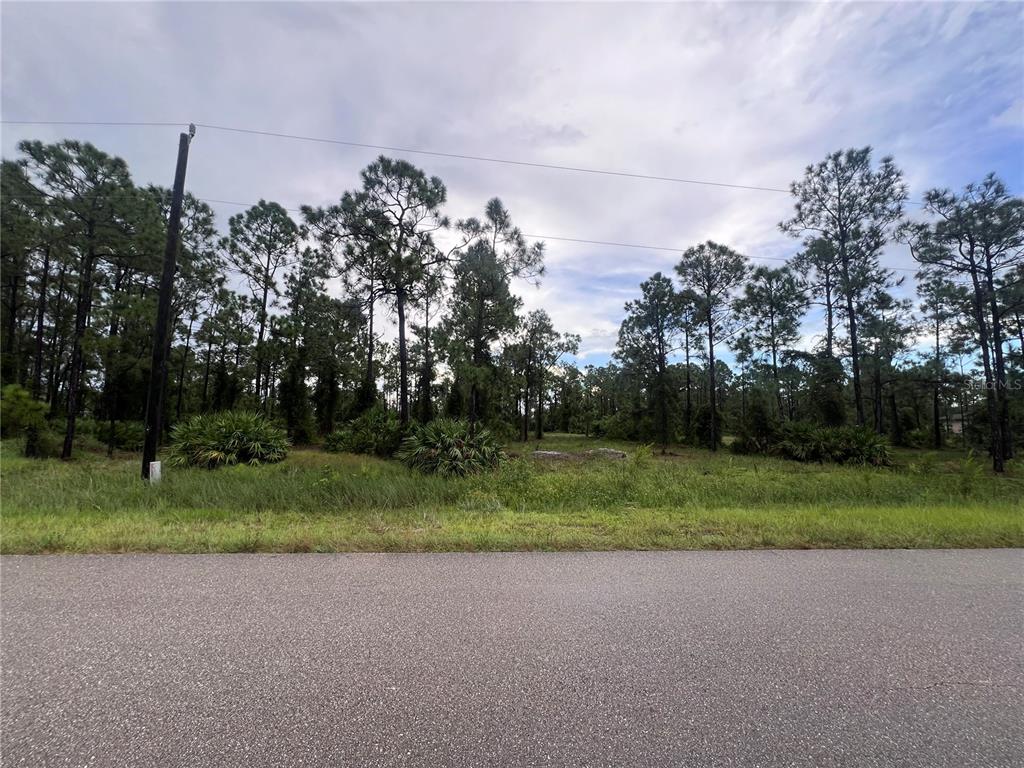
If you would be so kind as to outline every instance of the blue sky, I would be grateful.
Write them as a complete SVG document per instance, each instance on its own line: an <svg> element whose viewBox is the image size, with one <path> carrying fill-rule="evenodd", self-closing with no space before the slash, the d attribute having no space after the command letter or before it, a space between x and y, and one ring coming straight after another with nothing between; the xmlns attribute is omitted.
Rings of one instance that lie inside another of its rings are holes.
<svg viewBox="0 0 1024 768"><path fill-rule="evenodd" d="M2 4L2 95L0 109L5 119L199 122L408 147L782 188L830 150L870 144L903 167L914 197L934 186L961 186L994 170L1019 194L1024 186L1024 5L1015 4L928 3L788 4L299 4L6 3ZM447 183L452 218L480 214L488 197L500 196L526 233L684 248L710 238L728 244L753 258L791 256L799 245L776 229L792 206L787 194L695 186L422 157L409 158ZM188 188L201 197L248 202L272 198L289 207L330 202L357 184L358 171L375 156L372 150L201 131L192 147ZM548 275L540 289L520 286L527 308L545 307L560 329L583 335L583 362L603 363L613 348L623 303L637 294L639 282L656 271L671 272L677 253L585 245L548 240ZM177 128L53 128L4 125L0 147L8 158L21 138L82 138L127 159L137 182L171 184ZM891 266L913 266L908 253L894 245L885 256ZM238 207L215 205L222 224ZM811 316L805 329L809 342L818 322Z"/></svg>

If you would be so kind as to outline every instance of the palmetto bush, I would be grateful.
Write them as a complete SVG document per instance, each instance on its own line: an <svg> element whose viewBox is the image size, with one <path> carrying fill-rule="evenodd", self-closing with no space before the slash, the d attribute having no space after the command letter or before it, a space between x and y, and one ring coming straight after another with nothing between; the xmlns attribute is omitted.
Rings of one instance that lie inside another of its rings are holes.
<svg viewBox="0 0 1024 768"><path fill-rule="evenodd" d="M289 442L284 430L274 425L263 414L247 411L234 411L194 416L172 428L169 463L178 466L197 466L211 469L226 465L241 464L256 465L281 461L288 454Z"/></svg>
<svg viewBox="0 0 1024 768"><path fill-rule="evenodd" d="M496 468L501 464L505 457L498 443L487 429L480 429L472 432L466 422L444 419L440 419L418 427L405 439L395 456L408 466L429 474L437 474L444 477L454 477L470 475Z"/></svg>
<svg viewBox="0 0 1024 768"><path fill-rule="evenodd" d="M888 439L866 427L838 427L822 429L826 434L824 441L826 455L830 461L846 464L859 464L877 466L890 466L892 462L891 448Z"/></svg>
<svg viewBox="0 0 1024 768"><path fill-rule="evenodd" d="M808 423L794 422L780 425L769 451L783 457L806 462L816 461L877 466L890 466L892 462L891 448L886 438L865 427L817 427Z"/></svg>

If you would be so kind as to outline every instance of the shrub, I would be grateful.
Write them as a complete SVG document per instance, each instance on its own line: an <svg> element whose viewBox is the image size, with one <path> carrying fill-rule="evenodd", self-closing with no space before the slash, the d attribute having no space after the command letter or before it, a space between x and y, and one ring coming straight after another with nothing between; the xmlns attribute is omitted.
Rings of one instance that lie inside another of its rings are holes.
<svg viewBox="0 0 1024 768"><path fill-rule="evenodd" d="M751 400L742 423L740 431L736 438L730 445L730 449L733 453L742 454L767 453L770 449L775 438L779 425L764 397L754 395Z"/></svg>
<svg viewBox="0 0 1024 768"><path fill-rule="evenodd" d="M722 442L722 433L723 419L720 411L716 411L713 417L709 405L702 405L695 411L692 427L692 439L694 443L702 447L712 449L719 447ZM714 445L712 441L712 417L714 421Z"/></svg>
<svg viewBox="0 0 1024 768"><path fill-rule="evenodd" d="M143 449L145 438L145 427L142 421L115 421L113 431L113 447L120 450L137 452ZM111 426L108 421L96 422L93 433L97 440L106 445L110 445Z"/></svg>
<svg viewBox="0 0 1024 768"><path fill-rule="evenodd" d="M799 461L821 461L823 446L820 438L823 431L812 424L804 422L790 422L780 426L779 430L773 439L768 452L773 453L782 457Z"/></svg>
<svg viewBox="0 0 1024 768"><path fill-rule="evenodd" d="M595 421L593 427L593 433L595 437L602 437L612 440L634 440L638 437L637 419L631 414L624 411L620 411Z"/></svg>
<svg viewBox="0 0 1024 768"><path fill-rule="evenodd" d="M916 428L908 431L903 435L904 444L908 447L915 448L920 448L931 447L934 442L934 435L932 429L920 428Z"/></svg>
<svg viewBox="0 0 1024 768"><path fill-rule="evenodd" d="M792 422L780 426L770 452L785 458L806 462L812 461L879 466L889 466L893 463L890 446L886 438L865 427L818 427L804 422Z"/></svg>
<svg viewBox="0 0 1024 768"><path fill-rule="evenodd" d="M446 419L440 419L415 428L404 441L396 456L406 465L429 474L438 474L444 477L466 476L498 467L505 458L498 444L489 431L480 428L473 434L466 422Z"/></svg>
<svg viewBox="0 0 1024 768"><path fill-rule="evenodd" d="M344 451L361 454L370 454L388 458L397 451L402 441L403 430L396 416L382 406L375 405L361 415L351 420L325 438L324 449L335 453Z"/></svg>
<svg viewBox="0 0 1024 768"><path fill-rule="evenodd" d="M213 469L221 466L242 463L252 465L281 461L287 454L289 443L285 431L274 425L261 414L247 411L234 411L215 414L197 415L174 427L171 432L171 442L170 463L177 466L195 466Z"/></svg>
<svg viewBox="0 0 1024 768"><path fill-rule="evenodd" d="M24 388L16 384L12 384L1 388L0 393L0 434L4 437L11 437L23 434L27 428L32 427L43 429L46 425L45 418L46 408L45 404L32 398L31 394Z"/></svg>
<svg viewBox="0 0 1024 768"><path fill-rule="evenodd" d="M31 426L25 428L25 458L32 459L55 459L59 458L64 449L64 436L59 434L48 428Z"/></svg>
<svg viewBox="0 0 1024 768"><path fill-rule="evenodd" d="M827 427L837 427L844 426L846 422L846 404L844 392L845 373L840 360L825 353L821 353L810 358L811 366L811 375L809 385L809 400L820 423Z"/></svg>

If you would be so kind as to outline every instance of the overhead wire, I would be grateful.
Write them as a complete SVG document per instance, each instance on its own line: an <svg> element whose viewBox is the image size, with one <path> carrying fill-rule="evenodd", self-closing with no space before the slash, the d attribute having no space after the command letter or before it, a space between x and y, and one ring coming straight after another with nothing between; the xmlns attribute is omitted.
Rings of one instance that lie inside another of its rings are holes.
<svg viewBox="0 0 1024 768"><path fill-rule="evenodd" d="M790 193L788 189L666 176L517 160L502 158L367 143L341 139L317 137L197 122L195 126L210 130L371 149L528 167L686 184L780 193ZM182 127L189 124L183 121L104 121L36 120L4 120L0 124L121 127ZM678 253L685 249L663 246L537 234L525 234L530 238L563 242ZM210 198L196 198L208 203L249 207L255 203ZM784 262L789 260L783 257L752 256L756 259ZM886 268L896 271L917 272L912 268L888 266ZM302 209L281 206L287 211L299 213Z"/></svg>

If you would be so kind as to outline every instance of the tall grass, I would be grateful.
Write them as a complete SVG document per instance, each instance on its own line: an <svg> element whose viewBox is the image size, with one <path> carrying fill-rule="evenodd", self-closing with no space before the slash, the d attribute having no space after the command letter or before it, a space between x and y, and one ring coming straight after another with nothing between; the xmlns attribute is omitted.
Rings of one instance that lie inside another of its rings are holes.
<svg viewBox="0 0 1024 768"><path fill-rule="evenodd" d="M138 458L109 460L92 454L70 463L23 459L7 440L2 447L2 516L0 520L0 551L278 551L802 547L815 546L1024 546L1024 483L1015 476L999 478L977 468L977 462L942 456L898 469L796 464L785 460L676 449L676 455L657 456L630 446L627 460L600 458L543 461L521 454L490 474L449 479L417 473L392 460L298 449L278 465L226 467L215 472L189 468L168 469L160 486L150 487L138 480ZM546 448L574 450L607 444L558 437L544 442Z"/></svg>

